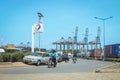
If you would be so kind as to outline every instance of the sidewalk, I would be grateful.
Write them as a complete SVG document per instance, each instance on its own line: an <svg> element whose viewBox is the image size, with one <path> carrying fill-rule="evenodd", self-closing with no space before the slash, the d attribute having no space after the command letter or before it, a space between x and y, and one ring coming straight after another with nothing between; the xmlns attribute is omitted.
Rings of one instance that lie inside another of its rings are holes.
<svg viewBox="0 0 120 80"><path fill-rule="evenodd" d="M39 74L41 73L31 74L0 74L0 80L120 80L120 74L118 73L113 73L115 74L111 73L94 73L90 72L92 73L84 72L86 73L43 73Z"/></svg>

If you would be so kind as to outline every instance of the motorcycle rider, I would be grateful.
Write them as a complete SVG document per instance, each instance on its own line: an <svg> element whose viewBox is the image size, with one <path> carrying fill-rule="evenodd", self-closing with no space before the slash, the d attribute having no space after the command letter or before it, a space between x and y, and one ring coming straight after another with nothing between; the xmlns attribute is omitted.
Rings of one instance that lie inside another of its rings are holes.
<svg viewBox="0 0 120 80"><path fill-rule="evenodd" d="M56 67L56 51L54 50L52 50L51 56L53 64L54 62L54 67Z"/></svg>
<svg viewBox="0 0 120 80"><path fill-rule="evenodd" d="M73 59L72 57L73 63L76 63L77 59L77 55L75 54L73 54Z"/></svg>

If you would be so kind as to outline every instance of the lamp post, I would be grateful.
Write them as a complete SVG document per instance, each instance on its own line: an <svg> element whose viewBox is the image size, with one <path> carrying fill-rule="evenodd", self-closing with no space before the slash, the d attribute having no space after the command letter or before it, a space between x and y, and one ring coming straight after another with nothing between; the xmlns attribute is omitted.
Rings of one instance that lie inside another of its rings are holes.
<svg viewBox="0 0 120 80"><path fill-rule="evenodd" d="M42 23L42 19L43 15L39 12L37 13L39 18L39 23ZM40 51L40 31L39 33L39 53Z"/></svg>
<svg viewBox="0 0 120 80"><path fill-rule="evenodd" d="M103 21L103 43L104 55L104 60L106 60L106 56L105 47L105 21L114 17L103 18L95 17L93 18L101 20Z"/></svg>

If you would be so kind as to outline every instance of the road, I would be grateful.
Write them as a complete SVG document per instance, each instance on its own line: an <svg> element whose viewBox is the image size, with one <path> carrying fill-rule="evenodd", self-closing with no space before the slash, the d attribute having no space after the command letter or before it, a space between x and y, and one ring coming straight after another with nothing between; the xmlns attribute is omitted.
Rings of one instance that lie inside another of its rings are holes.
<svg viewBox="0 0 120 80"><path fill-rule="evenodd" d="M74 64L74 62L73 64L71 59L69 62L65 63L66 62L58 63L56 68L48 68L47 65L43 65L39 66L31 65L28 67L20 67L6 68L0 68L0 74L27 74L42 73L70 73L85 72L94 72L96 69L112 65L113 64L115 63L109 62L100 61L92 60L79 59L78 58L77 63Z"/></svg>

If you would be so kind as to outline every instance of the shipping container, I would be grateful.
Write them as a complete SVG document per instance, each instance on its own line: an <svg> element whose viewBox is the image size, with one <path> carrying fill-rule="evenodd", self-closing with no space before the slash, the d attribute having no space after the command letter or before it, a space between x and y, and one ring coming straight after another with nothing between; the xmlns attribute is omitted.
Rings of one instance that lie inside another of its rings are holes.
<svg viewBox="0 0 120 80"><path fill-rule="evenodd" d="M105 47L106 57L120 57L120 44L113 44L109 45L106 45Z"/></svg>
<svg viewBox="0 0 120 80"><path fill-rule="evenodd" d="M94 49L93 49L91 50L90 51L90 57L94 57Z"/></svg>
<svg viewBox="0 0 120 80"><path fill-rule="evenodd" d="M102 50L100 49L94 49L89 52L91 52L90 56L93 57L101 57Z"/></svg>
<svg viewBox="0 0 120 80"><path fill-rule="evenodd" d="M94 57L101 57L101 53L102 53L100 49L95 49L94 52Z"/></svg>
<svg viewBox="0 0 120 80"><path fill-rule="evenodd" d="M110 57L111 49L111 45L106 45L105 48L106 57Z"/></svg>
<svg viewBox="0 0 120 80"><path fill-rule="evenodd" d="M114 57L119 57L120 49L120 44L116 44L112 45L113 50L112 48L112 55L116 56Z"/></svg>

